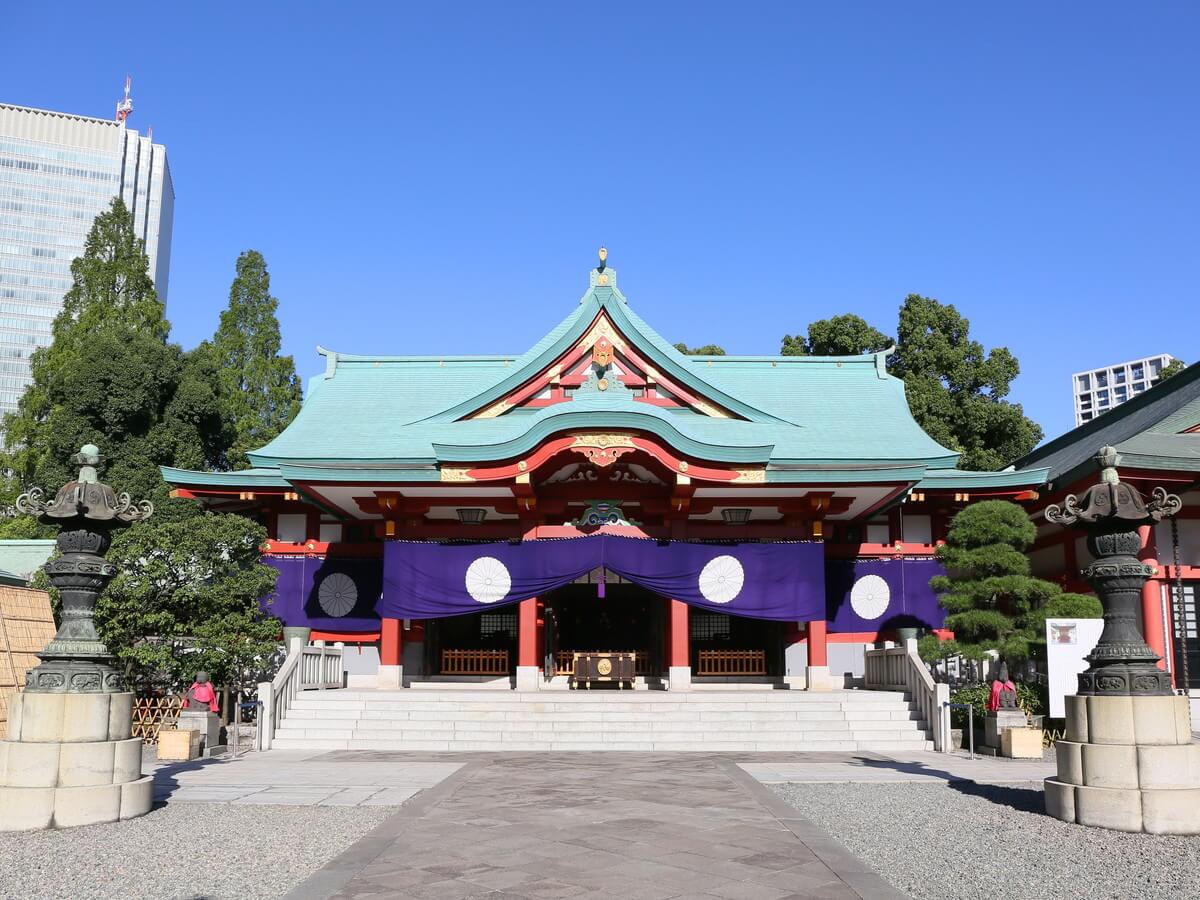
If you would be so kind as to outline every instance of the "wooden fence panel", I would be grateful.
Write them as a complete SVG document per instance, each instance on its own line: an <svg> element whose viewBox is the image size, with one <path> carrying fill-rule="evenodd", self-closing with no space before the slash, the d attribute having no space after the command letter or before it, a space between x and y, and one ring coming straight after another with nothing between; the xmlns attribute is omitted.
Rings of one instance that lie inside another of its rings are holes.
<svg viewBox="0 0 1200 900"><path fill-rule="evenodd" d="M509 675L509 650L475 650L443 649L441 660L441 675Z"/></svg>
<svg viewBox="0 0 1200 900"><path fill-rule="evenodd" d="M765 650L700 650L699 654L697 675L714 676L759 676L766 675Z"/></svg>

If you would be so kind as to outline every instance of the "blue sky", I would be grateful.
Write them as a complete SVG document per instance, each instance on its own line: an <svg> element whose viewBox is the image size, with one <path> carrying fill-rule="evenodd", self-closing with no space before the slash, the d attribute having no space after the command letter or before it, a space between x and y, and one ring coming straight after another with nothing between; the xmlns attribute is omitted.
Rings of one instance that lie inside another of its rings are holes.
<svg viewBox="0 0 1200 900"><path fill-rule="evenodd" d="M603 242L630 303L666 337L747 354L778 352L780 337L830 315L853 311L891 332L902 297L914 291L957 304L986 346L1008 345L1023 365L1012 394L1052 436L1072 426L1069 374L1080 369L1163 351L1196 361L1197 313L1200 5L1177 4L857 4L750 3L56 4L53 18L31 2L7 8L5 52L0 58L0 101L109 117L127 71L134 75L132 125L168 146L177 197L168 312L178 341L190 347L214 331L239 251L256 247L268 257L286 346L305 377L322 369L314 344L354 353L520 353L572 308Z"/></svg>

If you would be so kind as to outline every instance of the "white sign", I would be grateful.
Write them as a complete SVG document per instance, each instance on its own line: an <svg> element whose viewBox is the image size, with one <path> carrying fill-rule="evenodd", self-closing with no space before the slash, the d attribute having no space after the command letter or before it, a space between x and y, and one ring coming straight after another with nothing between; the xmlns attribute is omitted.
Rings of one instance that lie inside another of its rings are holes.
<svg viewBox="0 0 1200 900"><path fill-rule="evenodd" d="M1100 637L1104 623L1102 619L1068 619L1055 618L1046 620L1047 665L1049 700L1049 717L1062 718L1065 714L1064 696L1075 695L1078 689L1077 675L1087 669L1089 665L1085 658L1094 648Z"/></svg>

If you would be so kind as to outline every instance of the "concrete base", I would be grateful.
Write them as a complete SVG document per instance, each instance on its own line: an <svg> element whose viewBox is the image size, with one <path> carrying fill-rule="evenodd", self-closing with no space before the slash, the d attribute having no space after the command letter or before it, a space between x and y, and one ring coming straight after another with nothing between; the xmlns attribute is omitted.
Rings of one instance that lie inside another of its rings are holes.
<svg viewBox="0 0 1200 900"><path fill-rule="evenodd" d="M132 694L49 694L23 693L10 700L10 740L0 743L0 832L95 824L142 815L150 810L153 798L152 779L141 775L142 740L131 737Z"/></svg>
<svg viewBox="0 0 1200 900"><path fill-rule="evenodd" d="M540 674L540 670L535 666L516 666L515 689L519 691L535 692L539 690L541 681Z"/></svg>
<svg viewBox="0 0 1200 900"><path fill-rule="evenodd" d="M1077 697L1066 697L1067 740L1057 742L1058 777L1045 780L1047 813L1065 821L1123 831L1162 834L1200 834L1200 745L1192 744L1188 701L1182 697Z"/></svg>
<svg viewBox="0 0 1200 900"><path fill-rule="evenodd" d="M691 690L691 670L690 666L671 666L668 673L669 691L687 691Z"/></svg>
<svg viewBox="0 0 1200 900"><path fill-rule="evenodd" d="M827 666L807 666L805 672L805 678L806 690L816 692L825 692L833 689L829 667Z"/></svg>
<svg viewBox="0 0 1200 900"><path fill-rule="evenodd" d="M404 687L403 672L403 666L399 665L380 665L377 677L377 684L380 689L394 689Z"/></svg>

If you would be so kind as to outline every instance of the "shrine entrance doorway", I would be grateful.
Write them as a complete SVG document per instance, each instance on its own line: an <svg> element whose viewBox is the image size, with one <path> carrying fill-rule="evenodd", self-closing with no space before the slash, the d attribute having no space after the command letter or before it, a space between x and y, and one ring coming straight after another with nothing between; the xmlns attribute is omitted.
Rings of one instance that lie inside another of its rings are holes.
<svg viewBox="0 0 1200 900"><path fill-rule="evenodd" d="M619 581L611 573L608 578L616 583L605 583L602 597L597 584L571 584L563 587L547 595L545 613L545 669L557 675L571 675L573 671L573 653L587 651L611 651L635 653L635 674L640 677L656 677L665 672L664 641L664 598L637 586Z"/></svg>

